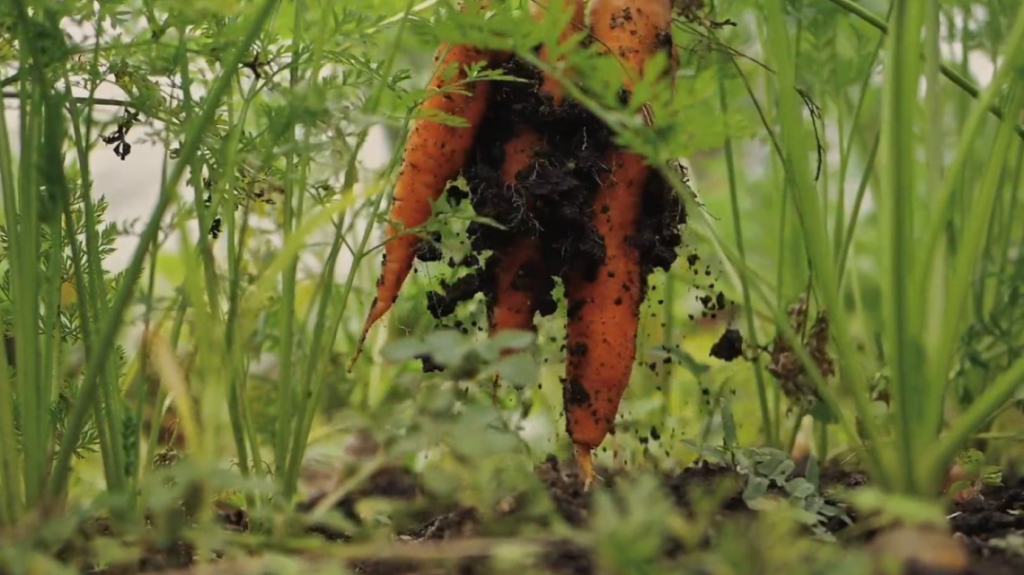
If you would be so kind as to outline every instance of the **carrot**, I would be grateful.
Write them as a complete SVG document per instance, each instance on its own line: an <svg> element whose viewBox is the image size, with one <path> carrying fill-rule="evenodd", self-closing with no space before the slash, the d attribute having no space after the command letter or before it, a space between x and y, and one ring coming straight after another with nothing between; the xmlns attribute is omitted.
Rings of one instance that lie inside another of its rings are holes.
<svg viewBox="0 0 1024 575"><path fill-rule="evenodd" d="M391 220L408 229L424 224L431 216L431 202L441 196L449 181L457 177L467 160L486 109L491 87L488 82L472 82L463 93L439 92L430 97L421 104L421 111L438 111L464 119L468 126L458 127L421 119L414 124L406 143L402 167L396 181L393 204L390 214ZM419 237L411 233L402 233L398 226L391 224L388 229L381 274L377 283L377 291L349 367L358 359L368 333L372 326L391 309L405 280L412 269ZM483 60L494 65L506 55L466 45L443 44L435 55L435 61L441 61L438 71L430 81L429 88L439 90L468 77L463 67ZM460 68L450 80L445 78L444 71L454 64Z"/></svg>
<svg viewBox="0 0 1024 575"><path fill-rule="evenodd" d="M495 293L491 311L490 331L492 335L507 329L532 330L535 307L534 270L528 270L529 266L537 264L541 258L541 247L538 239L527 235L519 235L494 255L498 258L495 268ZM504 145L505 161L502 167L501 175L505 186L516 185L516 175L533 161L535 149L542 145L542 140L534 130L524 127Z"/></svg>
<svg viewBox="0 0 1024 575"><path fill-rule="evenodd" d="M572 15L567 25L562 31L558 40L560 45L566 44L572 37L585 29L586 23L586 0L563 0L562 7L572 10ZM550 95L555 105L560 105L564 99L565 88L555 76L545 75L541 88L541 92ZM550 0L546 8L541 8L539 4L532 4L534 18L542 20L550 9ZM542 45L539 54L540 59L545 62L550 62L550 48L546 45Z"/></svg>
<svg viewBox="0 0 1024 575"><path fill-rule="evenodd" d="M523 266L541 260L541 244L536 238L522 236L516 238L496 255L500 258L496 274L496 294L492 312L491 329L492 335L504 329L532 329L535 306L532 286L518 285L517 278L524 275ZM516 185L516 174L528 166L533 160L534 150L543 143L540 137L533 129L522 127L505 145L505 162L502 168L502 179L506 186ZM557 42L564 43L585 27L585 0L565 0L563 7L572 9L572 16L560 35ZM540 92L550 96L557 106L564 100L564 86L553 76L545 75ZM547 15L548 11L532 4L534 18L541 20ZM549 46L543 45L540 50L540 58L546 62L549 58Z"/></svg>
<svg viewBox="0 0 1024 575"><path fill-rule="evenodd" d="M594 199L592 224L604 242L605 258L592 275L577 267L568 273L567 292L569 312L567 331L567 375L563 391L568 433L574 444L575 454L585 485L589 487L595 477L591 451L601 444L613 425L621 398L629 382L635 357L639 312L646 290L639 251L628 241L636 232L643 194L650 170L642 156L614 147L609 153L610 173L603 179ZM594 36L621 61L626 70L625 88L630 89L641 75L647 60L659 50L668 49L665 40L670 31L672 12L671 0L594 0L589 11Z"/></svg>
<svg viewBox="0 0 1024 575"><path fill-rule="evenodd" d="M509 329L530 331L534 329L533 317L537 309L537 290L542 259L542 245L536 237L521 235L514 238L494 255L498 258L495 266L494 295L491 305L490 332L491 336ZM506 187L516 185L516 175L533 161L535 150L543 144L542 138L530 127L520 127L515 134L504 146L504 163L500 174ZM563 44L585 27L585 0L564 0L562 7L572 10L572 16L557 41ZM541 93L548 95L556 107L563 102L565 90L560 81L553 76L545 75L540 88ZM541 20L548 14L549 6L545 9L537 9L538 5L532 4L534 19ZM544 61L549 61L550 49L545 43L540 50L540 58ZM532 210L532 202L527 200L526 210ZM498 379L496 375L494 390L496 394Z"/></svg>

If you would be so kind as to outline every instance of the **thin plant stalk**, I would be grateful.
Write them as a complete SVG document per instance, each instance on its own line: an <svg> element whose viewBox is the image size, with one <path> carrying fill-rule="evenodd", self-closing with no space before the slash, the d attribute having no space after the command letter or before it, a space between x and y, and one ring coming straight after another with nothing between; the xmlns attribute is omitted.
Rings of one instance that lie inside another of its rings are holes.
<svg viewBox="0 0 1024 575"><path fill-rule="evenodd" d="M838 257L838 267L841 284L845 278L848 259L857 225L871 177L874 171L881 138L880 133L875 135L866 159L863 172L858 187L850 217L850 220L845 229L841 250Z"/></svg>
<svg viewBox="0 0 1024 575"><path fill-rule="evenodd" d="M833 233L836 234L839 279L841 285L845 272L845 266L850 242L856 226L863 200L876 157L880 136L876 136L868 156L856 197L849 226L845 222L845 203L837 212ZM858 97L850 123L850 128L841 157L840 176L841 186L845 184L852 153L855 148L854 139L858 132L861 118L873 75L875 65L885 41L884 35L878 39L859 87ZM893 4L891 3L887 17L891 16ZM845 235L840 235L845 230Z"/></svg>
<svg viewBox="0 0 1024 575"><path fill-rule="evenodd" d="M331 284L324 284L317 321L314 327L313 341L301 384L301 398L296 420L283 487L286 496L293 494L315 414L315 409L321 396L329 352L334 346L347 306L356 275L367 252L367 247L374 225L367 225L354 254L350 269L337 305L337 313L332 316L326 307L333 292L333 274L344 236L340 232L341 228L337 228L328 261L329 273L325 274L325 281L331 280ZM350 193L356 183L358 168L358 154L367 137L368 129L364 128L360 133L355 147L351 152L342 189L344 193ZM407 19L402 17L381 72L381 77L386 77L390 72L398 55L402 40L405 36ZM385 85L378 82L365 105L366 114L374 114L380 105ZM370 202L372 206L367 222L375 222L385 194L380 194ZM398 164L400 154L394 154L387 169L390 174ZM413 0L409 0L405 8L405 15L410 14L415 8ZM403 131L407 130L412 111L404 120Z"/></svg>
<svg viewBox="0 0 1024 575"><path fill-rule="evenodd" d="M991 208L998 186L998 179L1002 171L1002 162L996 163L994 158L999 157L1005 162L1006 139L997 135L997 140L1005 142L1002 148L997 147L981 179L982 183L972 200L965 224L967 228L959 235L964 245L958 246L941 310L948 317L939 331L926 341L929 368L928 376L932 381L947 382L952 353L959 338L962 315L973 274L962 276L957 274L970 272L973 261L968 258L978 258L983 250L984 227L990 215L986 207ZM992 96L1003 85L996 83L1005 79L1020 60L1020 49L1024 47L1024 4L1018 10L1015 23L1003 48L1004 60L994 75L992 84L986 90L985 96ZM946 174L943 199L947 199L954 186L953 181L959 177L969 146L976 144L973 129L964 130L956 159ZM926 425L932 432L939 427L946 384L936 387L927 404ZM947 219L949 205L946 201L929 231L924 256L929 257L935 253L938 242L938 223ZM976 118L985 102L985 98L975 103L969 123ZM923 279L932 277L921 269L916 277ZM1014 104L1018 103L1020 95L1016 94L1010 101ZM1001 124L1000 131L1011 121L1007 120Z"/></svg>
<svg viewBox="0 0 1024 575"><path fill-rule="evenodd" d="M43 459L44 447L38 434L36 418L41 416L37 390L39 361L38 310L38 267L37 224L38 218L37 163L42 131L44 95L43 73L29 31L33 23L23 0L16 0L15 6L17 21L16 30L20 46L20 69L30 70L30 79L21 83L21 145L17 189L5 189L4 202L10 248L8 256L12 274L11 296L14 301L21 302L13 309L17 395L19 402L20 425L22 442L22 468L25 502L28 507L33 507L39 499L39 487L42 481L44 463Z"/></svg>
<svg viewBox="0 0 1024 575"><path fill-rule="evenodd" d="M0 486L0 525L11 525L21 516L24 507L22 478L20 476L20 458L15 430L15 410L13 401L0 401ZM11 152L9 133L5 113L0 113L0 188L3 194L5 212L11 212L13 208L8 199L14 192L14 165ZM0 397L11 398L15 396L14 386L10 376L9 358L5 346L0 351Z"/></svg>
<svg viewBox="0 0 1024 575"><path fill-rule="evenodd" d="M944 325L951 332L962 324L960 320L966 306L966 302L979 257L984 249L985 230L990 224L1001 175L1011 148L1009 144L1010 132L1004 123L997 136L991 157L973 201L971 211L968 215L961 245L952 264L952 280L947 292L946 304L948 327ZM941 424L941 415L948 383L948 375L934 367L929 373L939 378L929 398L928 409L921 424L920 434L934 434ZM985 414L975 415L975 406L982 402L980 397L966 414L960 416L954 425L954 430L963 425L983 424L988 418ZM939 349L952 351L954 343L947 340ZM1020 87L1015 87L1015 100L1018 105L1021 100ZM986 398L996 385L981 395ZM943 366L949 366L949 359L941 362ZM929 481L931 477L925 476L921 481ZM998 397L1002 396L1001 389L996 391ZM968 423L961 423L959 419L965 419ZM939 361L940 356L935 356L934 360Z"/></svg>
<svg viewBox="0 0 1024 575"><path fill-rule="evenodd" d="M288 451L290 434L293 420L294 395L291 390L293 375L293 351L296 320L295 315L295 298L297 267L297 259L287 266L282 275L282 292L280 312L281 339L279 355L280 371L277 393L277 420L275 426L274 459L275 475L284 476L288 465ZM283 230L286 243L293 232L296 219L302 216L296 213L296 169L294 151L297 141L294 126L286 137L289 144L285 159L285 196ZM292 35L291 56L293 64L297 63L303 34L303 0L296 0L294 16L295 28ZM294 64L290 69L289 88L294 90L299 80L299 68ZM305 190L300 188L297 193L300 197L305 195Z"/></svg>
<svg viewBox="0 0 1024 575"><path fill-rule="evenodd" d="M1022 4L1006 37L1002 50L1003 57L989 84L971 108L960 131L961 135L954 158L945 171L942 188L936 200L931 203L934 216L928 225L920 253L920 261L922 266L930 265L953 214L957 212L958 207L953 205L954 192L966 182L962 177L967 166L967 157L978 141L978 134L989 105L1002 91L1014 69L1012 62L1017 61L1024 47L1024 4ZM913 277L919 278L929 277L925 269L916 269ZM930 353L930 357L941 357Z"/></svg>
<svg viewBox="0 0 1024 575"><path fill-rule="evenodd" d="M741 258L746 258L743 236L734 154L731 138L727 135L724 142L724 147L734 228L736 236L736 248ZM762 428L766 445L777 446L779 440L774 434L774 427L769 407L765 381L759 361L753 360L751 365L755 378L758 396L758 403L762 419ZM755 349L759 347L749 286L741 277L740 281L747 326L748 338ZM724 122L729 118L728 105L724 79L719 76L720 105Z"/></svg>
<svg viewBox="0 0 1024 575"><path fill-rule="evenodd" d="M176 188L191 160L199 150L204 132L211 125L219 103L229 88L233 73L224 73L215 80L200 112L188 125L179 158L167 179L163 181L159 197L127 268L125 277L114 296L113 302L98 332L98 349L110 349L121 327L123 315L140 274L141 267L153 240L158 234L163 216L176 196ZM88 358L78 398L67 420L64 438L54 464L54 470L47 487L47 494L51 501L60 497L66 490L70 473L73 446L85 426L87 410L91 408L98 392L99 377L106 367L110 354L100 353ZM251 45L262 31L279 0L263 0L247 21L240 39L226 55L223 66L227 70L236 70Z"/></svg>
<svg viewBox="0 0 1024 575"><path fill-rule="evenodd" d="M917 172L915 128L918 101L917 88L921 70L921 31L925 16L924 3L897 0L893 12L894 26L888 38L882 126L881 157L886 160L882 165L882 192L879 202L883 241L882 306L885 319L883 338L893 381L890 387L895 418L895 429L900 462L896 467L893 487L913 492L915 488L913 474L915 455L920 448L913 427L923 394L919 375L922 361L918 339L921 301L910 294L915 286L905 271L914 268L914 204Z"/></svg>
<svg viewBox="0 0 1024 575"><path fill-rule="evenodd" d="M845 310L839 297L838 280L823 218L811 173L803 123L795 89L795 74L790 43L784 19L781 0L769 0L766 4L768 36L768 52L778 64L779 102L783 146L787 153L786 175L794 188L800 222L819 295L829 313L838 350L839 368L843 383L850 387L857 412L863 423L868 441L874 446L882 438L871 413L868 401L867 384L849 334ZM890 472L875 452L869 450L869 465L885 485Z"/></svg>

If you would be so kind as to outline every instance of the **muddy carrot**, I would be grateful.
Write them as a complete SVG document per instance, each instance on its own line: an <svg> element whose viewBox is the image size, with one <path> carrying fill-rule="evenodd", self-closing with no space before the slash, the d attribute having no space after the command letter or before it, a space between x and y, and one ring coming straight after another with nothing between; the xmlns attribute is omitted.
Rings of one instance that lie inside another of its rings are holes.
<svg viewBox="0 0 1024 575"><path fill-rule="evenodd" d="M537 307L537 282L541 280L542 248L539 239L525 235L521 235L514 238L494 255L498 258L495 265L494 294L490 312L490 332L492 336L504 330L534 330L533 320ZM542 139L532 128L520 127L514 136L504 146L504 162L501 174L503 182L506 186L516 185L516 175L533 161L535 150L543 144ZM585 0L565 0L561 6L572 11L570 20L559 36L558 43L564 43L585 28ZM564 100L564 87L558 79L546 74L540 88L541 93L550 96L555 105L560 105ZM540 8L538 4L533 4L533 17L540 20L547 16L549 7ZM549 61L550 50L546 44L540 48L540 59ZM528 199L526 207L528 211L533 208ZM495 377L495 393L498 378Z"/></svg>
<svg viewBox="0 0 1024 575"><path fill-rule="evenodd" d="M431 202L440 197L449 181L457 177L467 160L488 103L490 88L489 82L472 82L455 92L437 92L422 103L420 111L439 111L465 120L466 126L453 126L424 119L415 122L405 145L403 164L396 181L393 204L390 214L391 220L398 224L389 224L381 274L377 283L376 293L349 368L358 358L368 333L372 326L391 309L413 265L419 236L401 231L424 224L431 216ZM429 89L440 90L467 78L464 67L484 60L495 65L504 55L465 45L442 45L435 56L435 61L440 61L437 72L430 82ZM445 73L453 65L459 66L457 72L449 78Z"/></svg>
<svg viewBox="0 0 1024 575"><path fill-rule="evenodd" d="M623 394L629 382L635 357L639 311L646 287L642 272L639 252L628 241L636 232L643 192L650 170L642 157L620 148L609 151L610 172L601 183L594 200L592 222L604 245L606 258L595 270L573 269L568 276L567 376L563 391L568 433L574 444L576 458L586 486L595 479L591 451L600 445L612 427ZM660 50L671 49L666 37L670 32L672 11L671 0L594 0L590 9L591 25L595 37L621 61L626 71L625 89L630 90L641 74L648 59Z"/></svg>
<svg viewBox="0 0 1024 575"><path fill-rule="evenodd" d="M494 255L498 258L495 267L495 289L490 321L490 331L492 335L507 329L532 330L535 308L535 284L541 253L539 239L523 234L514 238ZM501 173L503 183L507 186L516 185L516 174L529 166L533 159L535 149L542 145L542 140L534 130L524 127L504 145L505 159Z"/></svg>
<svg viewBox="0 0 1024 575"><path fill-rule="evenodd" d="M495 294L491 323L491 335L505 329L532 329L535 306L532 287L527 281L516 281L530 273L522 267L541 260L540 243L534 238L522 236L514 239L507 247L496 254L500 262L496 269ZM505 145L505 162L502 168L502 179L506 186L516 185L516 174L532 162L535 150L543 143L535 130L522 126ZM564 0L562 6L572 10L572 16L557 41L564 43L585 27L585 0ZM546 74L539 91L550 96L557 106L564 100L564 88L559 80ZM532 4L532 14L535 19L541 20L547 16L549 7ZM548 61L550 49L545 44L540 51L541 60ZM528 201L527 210L532 207Z"/></svg>

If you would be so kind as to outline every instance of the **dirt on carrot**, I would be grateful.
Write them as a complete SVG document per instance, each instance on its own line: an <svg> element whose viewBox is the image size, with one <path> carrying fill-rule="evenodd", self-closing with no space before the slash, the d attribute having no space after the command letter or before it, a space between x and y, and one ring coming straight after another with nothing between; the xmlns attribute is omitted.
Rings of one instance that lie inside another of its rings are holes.
<svg viewBox="0 0 1024 575"><path fill-rule="evenodd" d="M544 318L557 310L554 294L557 279L563 279L574 264L593 276L606 259L603 241L592 224L593 200L603 178L609 173L606 157L613 144L609 129L589 111L569 99L559 106L541 93L542 73L515 56L504 65L504 72L525 81L504 83L496 88L464 174L469 187L468 196L450 188L447 196L454 206L468 200L476 215L488 218L507 228L503 230L482 222L471 223L467 231L474 254L494 252L517 236L535 237L544 246L539 293L538 313ZM639 253L643 278L659 269L669 269L677 259L686 213L682 201L660 172L653 172L645 185L637 233L631 240ZM464 275L430 295L429 309L436 319L454 314L459 304L479 294L493 298L493 283L486 281L483 267L496 260L490 258L481 265L455 264ZM545 142L529 166L519 172L516 186L506 186L500 172L505 160L505 144L513 137L515 125L527 125L539 133ZM683 179L683 167L676 166L676 173ZM529 201L536 207L529 212L524 208Z"/></svg>
<svg viewBox="0 0 1024 575"><path fill-rule="evenodd" d="M416 258L425 255L419 248L420 237L407 231L427 222L432 214L431 202L440 197L448 183L456 177L464 167L478 133L481 121L486 112L492 87L490 82L475 82L463 88L465 93L439 91L431 95L420 107L420 111L439 111L466 120L467 126L452 126L421 118L414 124L405 146L403 163L396 182L391 218L394 223L388 227L388 237L375 297L372 303L349 367L358 359L368 332L391 308L396 300ZM507 57L503 54L464 45L442 45L434 56L440 67L430 81L430 89L442 90L468 78L465 67L482 61L494 66ZM450 66L456 66L454 77L448 76Z"/></svg>

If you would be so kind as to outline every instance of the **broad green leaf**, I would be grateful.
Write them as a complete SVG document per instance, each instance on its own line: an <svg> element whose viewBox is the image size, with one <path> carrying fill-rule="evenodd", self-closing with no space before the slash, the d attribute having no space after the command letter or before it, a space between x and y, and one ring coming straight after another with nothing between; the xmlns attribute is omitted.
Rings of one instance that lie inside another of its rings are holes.
<svg viewBox="0 0 1024 575"><path fill-rule="evenodd" d="M410 337L392 341L387 343L380 351L381 356L387 361L395 363L413 359L431 351L430 345L419 338L414 338Z"/></svg>
<svg viewBox="0 0 1024 575"><path fill-rule="evenodd" d="M743 493L743 500L749 504L763 497L767 494L770 483L769 478L753 475L749 475L746 487Z"/></svg>

